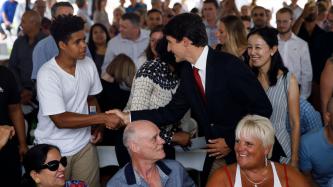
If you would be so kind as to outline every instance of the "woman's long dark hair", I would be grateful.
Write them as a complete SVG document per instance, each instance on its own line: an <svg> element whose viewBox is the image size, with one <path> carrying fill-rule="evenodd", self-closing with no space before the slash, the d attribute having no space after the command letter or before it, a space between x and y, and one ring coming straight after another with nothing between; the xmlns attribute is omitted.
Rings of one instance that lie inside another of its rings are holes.
<svg viewBox="0 0 333 187"><path fill-rule="evenodd" d="M90 29L88 44L88 47L92 56L92 60L93 58L95 61L96 55L96 50L97 48L93 40L93 29L96 27L100 27L106 34L106 46L107 44L110 39L109 33L107 29L103 24L99 23L95 23Z"/></svg>
<svg viewBox="0 0 333 187"><path fill-rule="evenodd" d="M279 69L283 72L283 76L286 76L288 69L284 66L282 58L278 50L277 50L271 58L271 63L268 72L267 72L269 80L269 84L270 86L274 86L277 82L277 77ZM253 31L248 34L247 39L249 39L249 37L253 35L257 35L261 37L267 44L270 48L273 48L274 46L278 47L278 40L277 35L278 33L276 29L265 27L267 28L263 28L257 29ZM258 68L254 67L252 67L253 72L258 76L259 72Z"/></svg>
<svg viewBox="0 0 333 187"><path fill-rule="evenodd" d="M147 47L145 51L146 53L147 60L149 60L149 61L154 59L156 58L152 51L150 44L150 42L149 42ZM158 32L162 32L163 34L163 25L160 25L155 27L151 30L150 34L150 38L151 37L153 33Z"/></svg>
<svg viewBox="0 0 333 187"><path fill-rule="evenodd" d="M42 168L43 164L44 164L47 157L48 152L52 149L56 149L60 152L59 148L53 145L45 144L38 144L27 151L27 152L23 159L23 165L25 170L25 174L23 175L22 184L23 187L31 187L36 186L35 182L34 181L30 175L30 172L33 171L39 172Z"/></svg>

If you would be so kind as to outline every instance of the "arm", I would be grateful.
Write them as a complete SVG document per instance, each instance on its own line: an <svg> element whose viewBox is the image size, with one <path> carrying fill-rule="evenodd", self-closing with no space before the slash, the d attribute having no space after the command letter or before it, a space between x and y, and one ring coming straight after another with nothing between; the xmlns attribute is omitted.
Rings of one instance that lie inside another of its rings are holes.
<svg viewBox="0 0 333 187"><path fill-rule="evenodd" d="M133 111L142 110L146 110L151 108L150 103L151 96L154 89L154 84L152 80L147 77L138 77L134 79L133 84L131 91L131 96L129 102L128 100L128 104L130 104L129 108L127 108L128 110Z"/></svg>
<svg viewBox="0 0 333 187"><path fill-rule="evenodd" d="M295 186L310 187L315 187L318 185L312 185L315 183L309 183L309 182L304 176L304 175L297 170L298 169L290 166L286 166L287 173L288 179L288 185L291 186ZM283 169L282 167L280 171L283 171ZM284 174L281 175L284 176Z"/></svg>
<svg viewBox="0 0 333 187"><path fill-rule="evenodd" d="M22 113L20 104L12 104L8 106L10 118L13 124L18 138L19 144L19 153L22 159L24 154L25 154L28 149L26 141L25 126L24 118Z"/></svg>
<svg viewBox="0 0 333 187"><path fill-rule="evenodd" d="M299 157L298 156L298 152L300 141L300 123L299 94L299 90L297 80L295 76L291 74L290 81L290 82L288 90L288 106L289 116L291 128L291 165L295 167L299 166L298 165L298 161Z"/></svg>
<svg viewBox="0 0 333 187"><path fill-rule="evenodd" d="M331 58L329 59L328 59L321 75L320 84L320 92L321 104L321 108L322 114L324 114L327 112L327 107L329 100L332 96L333 92L333 59ZM324 116L324 124L327 125L328 123L328 119Z"/></svg>
<svg viewBox="0 0 333 187"><path fill-rule="evenodd" d="M312 87L312 79L313 77L312 72L312 68L309 50L308 46L307 44L303 46L301 50L302 50L301 54L301 83L300 81L301 87L301 97L305 99L306 99L310 96Z"/></svg>
<svg viewBox="0 0 333 187"><path fill-rule="evenodd" d="M10 139L15 135L15 131L13 127L6 125L0 125L0 150L5 146L9 139Z"/></svg>
<svg viewBox="0 0 333 187"><path fill-rule="evenodd" d="M70 112L63 112L63 113L52 115L50 115L51 120L53 121L58 128L80 128L94 125L103 124L112 124L109 126L113 126L113 124L118 124L120 120L117 116L111 114L107 114L103 113L91 115L87 114L81 114Z"/></svg>

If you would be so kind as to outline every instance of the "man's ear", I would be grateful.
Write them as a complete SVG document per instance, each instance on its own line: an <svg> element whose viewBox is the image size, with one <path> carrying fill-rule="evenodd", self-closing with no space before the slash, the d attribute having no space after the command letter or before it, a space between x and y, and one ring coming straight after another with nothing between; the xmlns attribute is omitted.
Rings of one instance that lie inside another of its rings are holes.
<svg viewBox="0 0 333 187"><path fill-rule="evenodd" d="M183 42L185 47L187 47L191 45L192 43L192 42L189 38L185 37L183 37L182 42Z"/></svg>
<svg viewBox="0 0 333 187"><path fill-rule="evenodd" d="M58 45L59 43L59 48L63 50L65 50L67 45L66 44L66 43L62 41L59 41Z"/></svg>
<svg viewBox="0 0 333 187"><path fill-rule="evenodd" d="M135 153L139 152L140 148L140 147L133 142L130 142L129 145L129 149L133 151L131 152L135 152Z"/></svg>

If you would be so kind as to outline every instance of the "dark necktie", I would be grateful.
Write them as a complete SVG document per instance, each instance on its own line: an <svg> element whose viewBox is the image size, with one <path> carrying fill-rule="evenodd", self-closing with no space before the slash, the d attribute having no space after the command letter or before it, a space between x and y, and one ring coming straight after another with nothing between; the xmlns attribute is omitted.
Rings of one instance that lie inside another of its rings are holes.
<svg viewBox="0 0 333 187"><path fill-rule="evenodd" d="M195 79L196 85L199 90L201 95L205 102L207 102L205 94L204 87L203 87L201 79L199 74L198 71L200 70L195 67L193 67L193 74Z"/></svg>

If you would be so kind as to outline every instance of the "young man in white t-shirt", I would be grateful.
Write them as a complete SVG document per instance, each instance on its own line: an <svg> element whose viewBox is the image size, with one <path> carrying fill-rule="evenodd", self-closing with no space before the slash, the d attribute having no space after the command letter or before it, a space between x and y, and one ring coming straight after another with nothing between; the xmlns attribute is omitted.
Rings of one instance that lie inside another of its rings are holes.
<svg viewBox="0 0 333 187"><path fill-rule="evenodd" d="M73 179L78 179L84 181L91 187L99 187L99 175L98 158L96 148L90 143L96 143L100 138L100 128L96 128L91 137L91 126L102 124L109 124L118 119L105 113L89 114L89 108L96 108L99 112L99 107L95 95L102 91L102 88L97 70L93 61L85 55L87 47L85 42L84 21L80 17L69 15L66 16L59 16L53 21L50 29L59 49L59 54L44 64L40 69L37 75L37 92L40 105L40 109L38 115L38 124L35 131L36 143L40 144L43 143L52 144L59 147L62 155L67 157L68 163L65 173L66 180Z"/></svg>

